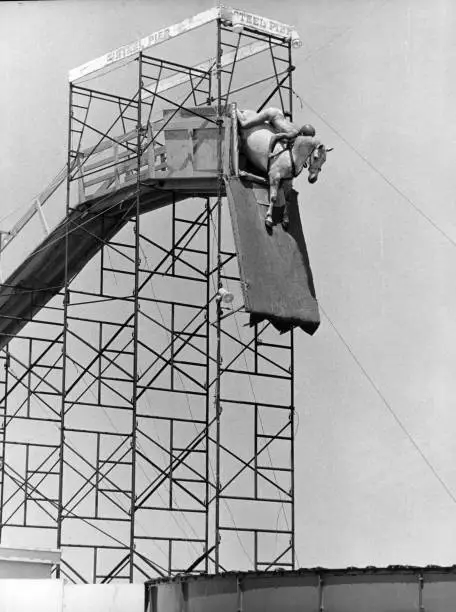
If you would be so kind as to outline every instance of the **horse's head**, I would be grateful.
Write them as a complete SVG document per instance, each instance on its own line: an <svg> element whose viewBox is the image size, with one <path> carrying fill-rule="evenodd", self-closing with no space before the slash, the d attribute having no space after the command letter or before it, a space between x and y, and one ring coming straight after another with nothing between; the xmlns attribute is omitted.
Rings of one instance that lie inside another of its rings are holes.
<svg viewBox="0 0 456 612"><path fill-rule="evenodd" d="M317 180L322 167L326 160L326 154L333 148L327 148L317 138L308 136L298 136L295 141L293 147L293 155L295 167L293 175L296 176L301 172L303 168L308 168L308 181L314 184Z"/></svg>
<svg viewBox="0 0 456 612"><path fill-rule="evenodd" d="M324 144L321 143L317 140L315 140L315 145L309 154L306 164L308 168L308 181L312 184L316 182L323 165L325 162L327 153L333 150L332 148L326 148Z"/></svg>

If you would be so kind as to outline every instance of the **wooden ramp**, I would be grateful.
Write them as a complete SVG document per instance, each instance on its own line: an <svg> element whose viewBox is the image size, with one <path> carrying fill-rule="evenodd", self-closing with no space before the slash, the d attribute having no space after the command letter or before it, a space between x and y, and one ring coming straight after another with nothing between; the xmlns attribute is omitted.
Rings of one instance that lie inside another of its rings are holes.
<svg viewBox="0 0 456 612"><path fill-rule="evenodd" d="M72 211L20 265L0 288L0 350L63 288L65 281L65 235L68 230L68 275L70 280L75 277L102 247L105 242L110 240L128 221L135 214L136 186L131 186L90 201L90 207L83 205ZM217 181L213 177L205 179L175 179L152 181L142 187L140 197L140 208L142 214L191 197L201 197L217 195Z"/></svg>
<svg viewBox="0 0 456 612"><path fill-rule="evenodd" d="M312 274L298 209L297 192L293 191L289 209L290 221L289 228L286 232L280 223L282 212L280 208L275 209L274 226L270 232L265 228L264 219L268 203L268 188L248 180L230 177L226 181L226 187L242 284L246 310L251 314L251 325L267 319L280 331L285 332L297 325L309 334L313 334L318 328L320 320Z"/></svg>

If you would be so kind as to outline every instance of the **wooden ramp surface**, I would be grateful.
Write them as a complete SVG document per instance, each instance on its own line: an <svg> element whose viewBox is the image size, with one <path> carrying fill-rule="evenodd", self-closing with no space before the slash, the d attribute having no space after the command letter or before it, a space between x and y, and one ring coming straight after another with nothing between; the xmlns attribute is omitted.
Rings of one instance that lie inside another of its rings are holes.
<svg viewBox="0 0 456 612"><path fill-rule="evenodd" d="M268 188L243 179L229 177L226 183L226 187L236 248L238 256L246 310L251 314L251 325L267 319L282 333L297 325L309 334L313 334L319 326L320 320L312 274L298 208L297 192L291 192L289 209L290 223L287 232L281 226L282 208L274 209L274 227L269 231L265 228L264 219L268 202Z"/></svg>
<svg viewBox="0 0 456 612"><path fill-rule="evenodd" d="M73 279L102 247L108 241L121 229L135 213L137 185L131 185L81 205L72 211L18 267L0 287L0 350L65 286L65 259L66 255L65 238L68 234L68 280ZM140 214L146 213L190 197L209 197L217 194L217 179L205 178L149 180L149 185L143 184L140 193Z"/></svg>

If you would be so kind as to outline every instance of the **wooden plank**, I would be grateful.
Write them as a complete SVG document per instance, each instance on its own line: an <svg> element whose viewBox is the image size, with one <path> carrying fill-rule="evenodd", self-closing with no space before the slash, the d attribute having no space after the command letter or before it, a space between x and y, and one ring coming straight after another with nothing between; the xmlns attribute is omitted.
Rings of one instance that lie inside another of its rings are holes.
<svg viewBox="0 0 456 612"><path fill-rule="evenodd" d="M114 154L113 155L91 163L89 164L84 164L84 170L86 174L91 171L95 170L98 168L102 169L103 167L113 163L117 160ZM134 154L124 150L118 153L117 159L120 161ZM156 156L165 152L165 147L161 145L154 148ZM149 147L149 151L153 147ZM113 150L115 145L112 145ZM148 143L146 140L146 146ZM136 156L133 158L136 159Z"/></svg>
<svg viewBox="0 0 456 612"><path fill-rule="evenodd" d="M175 117L184 118L192 118L197 115L200 117L209 117L215 119L217 112L215 107L209 105L207 106L203 106L175 108L163 109L163 116L164 120L168 119L169 115L175 115Z"/></svg>
<svg viewBox="0 0 456 612"><path fill-rule="evenodd" d="M121 161L134 153L123 150L115 155L114 153L108 157L98 160L88 164L84 164L84 170L86 174L92 171L107 165L112 164L117 161ZM113 145L113 150L117 148L118 152L118 145Z"/></svg>
<svg viewBox="0 0 456 612"><path fill-rule="evenodd" d="M118 175L117 188L121 187L120 186L120 177L125 174L129 171L135 170L137 166L136 158L128 162L122 163L110 169L110 172L102 174L97 174L91 179L85 180L85 187L90 187L111 179L111 181L115 181L116 177L116 173ZM148 160L144 159L141 164L141 168L147 168L147 173L149 172L148 167L147 161Z"/></svg>
<svg viewBox="0 0 456 612"><path fill-rule="evenodd" d="M170 121L163 131L165 132L168 130L183 130L203 128L211 128L216 131L218 129L216 123L205 119L196 117L183 120L175 120Z"/></svg>

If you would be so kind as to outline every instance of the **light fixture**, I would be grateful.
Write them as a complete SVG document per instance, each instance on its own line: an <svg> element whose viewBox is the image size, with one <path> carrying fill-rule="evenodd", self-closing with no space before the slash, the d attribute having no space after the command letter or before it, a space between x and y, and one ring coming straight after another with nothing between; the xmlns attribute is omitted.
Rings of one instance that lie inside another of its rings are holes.
<svg viewBox="0 0 456 612"><path fill-rule="evenodd" d="M220 287L217 293L217 300L225 304L230 304L234 301L234 297L233 293L229 291L222 287Z"/></svg>
<svg viewBox="0 0 456 612"><path fill-rule="evenodd" d="M291 44L293 48L299 48L302 46L302 42L297 31L295 30L294 29L291 33L290 40L291 38Z"/></svg>
<svg viewBox="0 0 456 612"><path fill-rule="evenodd" d="M235 14L234 13L232 20L232 28L233 32L237 34L241 34L244 28L244 27L240 18Z"/></svg>

